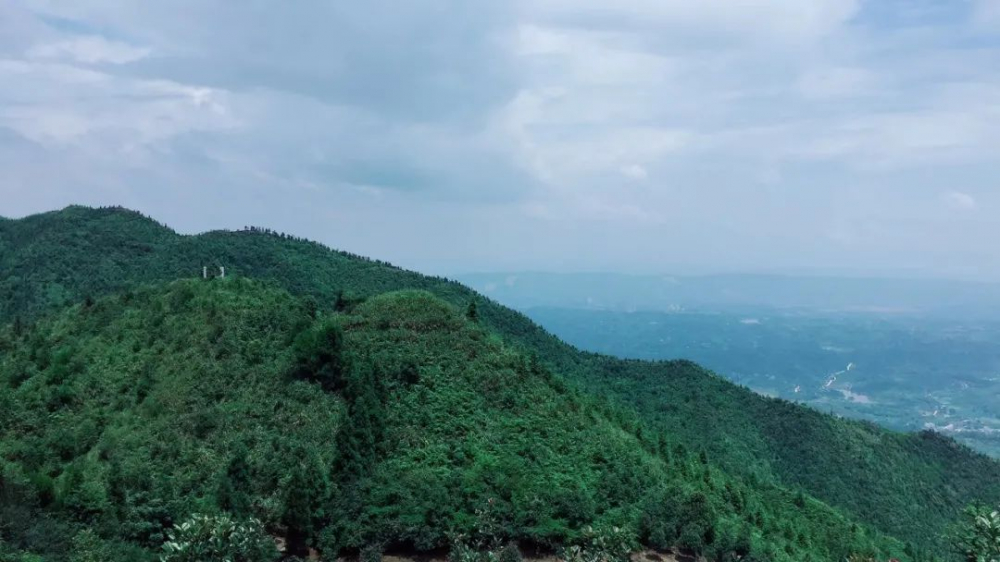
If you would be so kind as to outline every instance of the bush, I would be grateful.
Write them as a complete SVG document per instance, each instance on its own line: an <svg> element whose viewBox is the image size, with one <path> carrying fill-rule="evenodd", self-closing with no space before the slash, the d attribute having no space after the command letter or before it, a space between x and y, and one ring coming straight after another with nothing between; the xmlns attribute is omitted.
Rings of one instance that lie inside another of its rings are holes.
<svg viewBox="0 0 1000 562"><path fill-rule="evenodd" d="M470 545L464 540L460 538L452 541L452 547L448 557L449 562L522 562L523 558L521 554L520 550L515 542L509 542L504 545L478 549ZM361 562L367 562L363 558Z"/></svg>
<svg viewBox="0 0 1000 562"><path fill-rule="evenodd" d="M361 549L359 555L359 562L382 562L383 546L380 544L369 544Z"/></svg>
<svg viewBox="0 0 1000 562"><path fill-rule="evenodd" d="M501 548L497 556L498 562L522 562L523 558L517 544L514 542L509 542Z"/></svg>
<svg viewBox="0 0 1000 562"><path fill-rule="evenodd" d="M952 536L952 542L957 552L968 562L995 562L1000 561L1000 510L991 510L983 506L969 506L964 512L964 519Z"/></svg>
<svg viewBox="0 0 1000 562"><path fill-rule="evenodd" d="M635 537L626 529L621 527L614 526L610 527L587 528L583 538L582 544L571 546L562 550L561 557L565 562L628 562L631 552L637 547Z"/></svg>
<svg viewBox="0 0 1000 562"><path fill-rule="evenodd" d="M109 559L109 554L102 541L92 530L88 529L76 534L72 542L71 554L69 558L70 562L103 562Z"/></svg>
<svg viewBox="0 0 1000 562"><path fill-rule="evenodd" d="M455 540L452 544L448 557L448 562L483 562L484 558L480 552L470 546L462 540Z"/></svg>
<svg viewBox="0 0 1000 562"><path fill-rule="evenodd" d="M160 558L161 562L272 562L278 559L279 553L272 537L268 535L259 521L255 519L250 519L244 522L237 522L224 514L215 516L195 515L168 532L168 540L163 546L163 553Z"/></svg>

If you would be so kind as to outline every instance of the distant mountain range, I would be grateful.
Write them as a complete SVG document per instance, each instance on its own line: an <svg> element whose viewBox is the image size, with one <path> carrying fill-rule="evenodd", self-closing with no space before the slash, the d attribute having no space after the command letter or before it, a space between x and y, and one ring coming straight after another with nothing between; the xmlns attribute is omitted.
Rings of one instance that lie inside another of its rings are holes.
<svg viewBox="0 0 1000 562"><path fill-rule="evenodd" d="M632 310L731 310L743 307L769 307L779 309L805 309L846 312L874 312L894 314L916 313L951 315L1000 316L1000 284L930 279L873 279L849 277L825 277L740 274L689 276L655 275L629 275L610 273L559 273L513 272L509 273L475 273L458 275L457 279L488 296L515 308L554 307L627 311Z"/></svg>
<svg viewBox="0 0 1000 562"><path fill-rule="evenodd" d="M766 395L780 397L853 418L870 420L900 430L935 429L1000 459L1000 319L940 318L919 313L895 314L820 312L807 310L781 311L771 308L707 312L624 311L539 307L527 309L526 314L562 339L589 351L646 360L687 358Z"/></svg>

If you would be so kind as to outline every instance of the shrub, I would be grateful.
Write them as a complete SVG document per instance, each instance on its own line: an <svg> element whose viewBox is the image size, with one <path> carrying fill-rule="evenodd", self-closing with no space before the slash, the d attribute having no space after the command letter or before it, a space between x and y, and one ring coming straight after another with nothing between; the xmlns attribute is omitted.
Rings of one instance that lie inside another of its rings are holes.
<svg viewBox="0 0 1000 562"><path fill-rule="evenodd" d="M383 546L380 544L369 544L361 549L359 555L359 562L382 562Z"/></svg>
<svg viewBox="0 0 1000 562"><path fill-rule="evenodd" d="M498 562L522 562L523 558L517 544L514 542L509 542L500 549L497 555Z"/></svg>
<svg viewBox="0 0 1000 562"><path fill-rule="evenodd" d="M634 535L624 528L615 526L594 528L589 526L585 532L581 544L564 548L561 553L561 558L566 562L624 562L629 560L629 556L636 546L636 541Z"/></svg>
<svg viewBox="0 0 1000 562"><path fill-rule="evenodd" d="M164 543L160 562L272 562L278 559L279 554L274 541L265 531L260 521L253 519L242 522L235 521L226 514L213 516L203 515L194 515L183 523L168 531L168 540Z"/></svg>
<svg viewBox="0 0 1000 562"><path fill-rule="evenodd" d="M70 562L104 562L109 558L109 554L102 541L92 530L87 529L77 533L73 539L71 549L71 553L69 558Z"/></svg>
<svg viewBox="0 0 1000 562"><path fill-rule="evenodd" d="M983 506L969 506L964 512L964 520L952 535L952 543L957 552L968 562L1000 562L1000 510L991 510Z"/></svg>

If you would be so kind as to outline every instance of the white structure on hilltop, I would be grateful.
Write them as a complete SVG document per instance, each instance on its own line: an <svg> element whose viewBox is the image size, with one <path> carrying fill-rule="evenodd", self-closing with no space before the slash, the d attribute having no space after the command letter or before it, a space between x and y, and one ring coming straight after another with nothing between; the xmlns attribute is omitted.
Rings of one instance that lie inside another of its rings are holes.
<svg viewBox="0 0 1000 562"><path fill-rule="evenodd" d="M207 266L203 266L202 271L202 275L203 279L209 279L209 269ZM217 277L221 278L225 278L225 266L219 266L219 271Z"/></svg>

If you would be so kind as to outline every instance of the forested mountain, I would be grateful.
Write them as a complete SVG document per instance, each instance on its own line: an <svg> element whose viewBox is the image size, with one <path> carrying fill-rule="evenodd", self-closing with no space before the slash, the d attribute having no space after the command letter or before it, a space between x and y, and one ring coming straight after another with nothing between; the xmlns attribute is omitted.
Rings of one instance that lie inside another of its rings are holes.
<svg viewBox="0 0 1000 562"><path fill-rule="evenodd" d="M721 534L755 544L762 559L833 560L853 548L893 550L893 542L865 529L866 525L923 549L944 553L941 536L968 502L1000 500L1000 464L933 433L905 434L832 417L785 401L762 397L685 361L630 361L580 352L551 336L523 316L446 279L428 277L261 229L182 236L130 210L74 208L0 223L0 322L5 323L3 371L3 494L26 498L0 531L10 535L10 523L35 518L51 526L91 524L102 539L152 546L178 516L223 508L234 500L218 492L219 473L251 473L242 486L252 505L226 511L256 515L268 525L296 531L291 538L353 550L384 539L425 548L442 544L448 533L472 530L483 501L495 506L505 537L552 543L578 540L585 523L624 525L648 542L694 542L699 535L707 553ZM325 326L342 336L350 367L330 368L331 353L311 353L309 339ZM171 281L201 277L203 267L225 267L228 281ZM142 530L126 530L128 501L137 502ZM307 487L273 480L283 472L316 484ZM705 522L704 533L682 531L690 518ZM313 488L329 492L301 498L290 491ZM163 480L144 467L146 462L162 465ZM459 492L438 484L462 481ZM467 307L474 322L454 313ZM383 293L417 289L427 293Z"/></svg>
<svg viewBox="0 0 1000 562"><path fill-rule="evenodd" d="M627 358L655 360L685 357L759 393L804 403L822 411L869 421L900 431L915 431L931 427L979 451L1000 459L1000 321L968 318L952 319L931 316L862 313L780 312L770 309L706 312L624 312L560 308L530 308L524 313L565 341L585 350Z"/></svg>
<svg viewBox="0 0 1000 562"><path fill-rule="evenodd" d="M553 546L587 539L588 525L615 538L614 528L629 530L620 540L690 548L717 558L753 552L766 560L835 560L852 553L899 554L903 545L855 524L831 508L778 487L746 483L712 467L708 459L647 428L626 413L584 396L445 302L425 292L395 292L376 296L348 311L324 315L286 293L246 279L178 281L77 305L19 332L4 331L0 381L6 389L0 426L5 501L0 524L11 547L53 557L99 553L102 559L142 560L158 549L172 527L192 514L224 510L236 518L254 517L293 547L310 543L329 553L398 545L423 550L445 546L458 535ZM83 533L92 539L83 546L73 539Z"/></svg>

